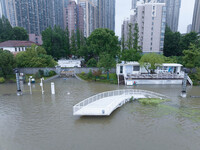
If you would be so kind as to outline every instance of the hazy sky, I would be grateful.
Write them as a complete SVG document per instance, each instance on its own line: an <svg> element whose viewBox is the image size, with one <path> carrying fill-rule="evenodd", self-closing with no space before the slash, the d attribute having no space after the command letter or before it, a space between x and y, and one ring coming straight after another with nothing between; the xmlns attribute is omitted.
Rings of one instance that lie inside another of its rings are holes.
<svg viewBox="0 0 200 150"><path fill-rule="evenodd" d="M180 12L179 25L179 29L178 29L181 33L185 33L187 30L187 25L191 24L192 22L193 13L194 5L195 0L182 0ZM116 0L116 24L115 28L116 35L121 36L121 25L124 19L125 19L130 16L131 2L133 0Z"/></svg>

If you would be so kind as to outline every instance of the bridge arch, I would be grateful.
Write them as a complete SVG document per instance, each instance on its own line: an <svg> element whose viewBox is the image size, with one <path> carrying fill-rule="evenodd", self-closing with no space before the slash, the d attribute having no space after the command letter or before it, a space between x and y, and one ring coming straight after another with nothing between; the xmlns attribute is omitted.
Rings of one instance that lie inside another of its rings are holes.
<svg viewBox="0 0 200 150"><path fill-rule="evenodd" d="M109 116L113 111L127 102L128 102L131 97L135 98L133 99L146 98L154 98L165 99L168 97L167 96L154 92L145 90L135 89L121 89L123 90L119 90L109 91L97 94L86 99L73 106L73 115L80 116Z"/></svg>

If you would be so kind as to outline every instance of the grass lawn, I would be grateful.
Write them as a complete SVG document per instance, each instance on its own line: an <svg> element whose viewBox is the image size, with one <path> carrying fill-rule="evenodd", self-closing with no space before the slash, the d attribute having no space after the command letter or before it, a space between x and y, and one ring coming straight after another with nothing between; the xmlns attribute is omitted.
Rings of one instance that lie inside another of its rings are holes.
<svg viewBox="0 0 200 150"><path fill-rule="evenodd" d="M143 99L138 99L138 100L141 104L148 105L157 105L164 102L168 101L170 101L166 99L152 98L141 98Z"/></svg>

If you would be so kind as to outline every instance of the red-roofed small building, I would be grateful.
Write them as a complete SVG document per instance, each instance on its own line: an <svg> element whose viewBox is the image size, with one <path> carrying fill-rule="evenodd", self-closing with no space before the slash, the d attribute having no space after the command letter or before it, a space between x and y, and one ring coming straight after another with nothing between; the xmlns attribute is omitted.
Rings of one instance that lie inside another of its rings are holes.
<svg viewBox="0 0 200 150"><path fill-rule="evenodd" d="M29 41L21 41L12 40L8 41L2 42L0 44L0 49L5 50L7 50L13 53L14 54L16 54L21 51L25 51L25 50L33 45L33 44L37 45L39 44Z"/></svg>

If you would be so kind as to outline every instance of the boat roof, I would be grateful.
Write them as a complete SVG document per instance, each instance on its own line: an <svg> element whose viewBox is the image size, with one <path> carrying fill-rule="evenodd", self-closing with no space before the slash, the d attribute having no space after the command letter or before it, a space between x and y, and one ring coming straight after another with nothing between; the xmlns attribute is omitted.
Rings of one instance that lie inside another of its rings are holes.
<svg viewBox="0 0 200 150"><path fill-rule="evenodd" d="M137 66L141 65L137 62L123 62L121 63L116 65L129 65Z"/></svg>
<svg viewBox="0 0 200 150"><path fill-rule="evenodd" d="M173 66L176 67L180 67L184 65L173 63L163 63L162 66L167 66L171 67Z"/></svg>
<svg viewBox="0 0 200 150"><path fill-rule="evenodd" d="M134 62L136 61L132 62L126 62L122 61L122 63L116 65L120 66L119 65L127 66L125 65L139 66L140 65L139 62ZM162 66L171 67L179 67L183 66L183 65L175 63L163 63Z"/></svg>

